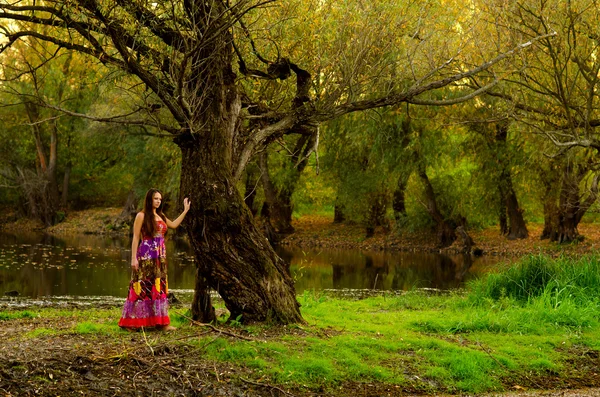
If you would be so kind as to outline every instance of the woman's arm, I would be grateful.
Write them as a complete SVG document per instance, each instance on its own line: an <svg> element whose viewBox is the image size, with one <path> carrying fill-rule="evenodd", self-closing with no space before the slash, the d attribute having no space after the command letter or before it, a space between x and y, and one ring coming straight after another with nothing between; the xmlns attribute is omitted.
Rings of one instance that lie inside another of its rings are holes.
<svg viewBox="0 0 600 397"><path fill-rule="evenodd" d="M170 221L167 217L166 222L168 227L174 229L178 227L181 223L185 217L185 216L189 210L191 205L191 201L187 198L184 198L184 210L174 221Z"/></svg>
<svg viewBox="0 0 600 397"><path fill-rule="evenodd" d="M137 256L136 256L140 238L141 229L144 218L144 213L140 212L136 216L134 223L133 230L132 249L132 253L131 266L134 270L137 270L139 265L138 263Z"/></svg>

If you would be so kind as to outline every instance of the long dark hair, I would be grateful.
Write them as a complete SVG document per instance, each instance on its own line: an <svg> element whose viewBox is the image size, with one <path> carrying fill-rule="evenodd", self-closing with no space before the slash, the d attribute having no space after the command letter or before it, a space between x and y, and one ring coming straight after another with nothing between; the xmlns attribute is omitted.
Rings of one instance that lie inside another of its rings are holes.
<svg viewBox="0 0 600 397"><path fill-rule="evenodd" d="M142 226L141 231L142 236L154 236L156 229L157 229L153 211L153 197L155 193L159 193L161 196L161 198L164 198L162 193L159 190L151 188L147 192L145 197L143 213L145 214ZM161 200L160 206L156 209L156 213L166 222L166 218L163 212L163 207L164 201Z"/></svg>

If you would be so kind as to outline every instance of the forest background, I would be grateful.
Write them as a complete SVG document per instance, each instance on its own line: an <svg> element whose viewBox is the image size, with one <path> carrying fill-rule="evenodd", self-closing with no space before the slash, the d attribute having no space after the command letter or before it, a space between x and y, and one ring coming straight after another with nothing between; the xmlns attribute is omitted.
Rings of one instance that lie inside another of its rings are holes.
<svg viewBox="0 0 600 397"><path fill-rule="evenodd" d="M456 226L467 230L497 226L510 240L528 236L526 222L545 223L541 237L566 242L579 239L577 226L585 214L588 221L595 221L598 172L595 135L598 118L597 4L584 1L510 2L476 1L466 5L454 1L416 3L408 2L286 2L247 13L247 21L235 30L241 77L245 92L260 103L272 104L290 97L293 85L287 79L253 75L243 60L258 54L258 62L288 56L318 72L310 89L310 97L325 98L332 90L346 90L337 102L382 95L425 79L424 70L446 75L469 69L521 43L546 34L545 38L492 67L442 88L417 101L348 114L320 124L316 141L307 135L283 135L272 138L252 158L236 186L254 215L262 216L272 237L292 233L292 218L313 212L335 216L335 220L361 224L369 237L378 226L388 231L436 230L432 237L439 246L449 246L456 238ZM170 214L177 212L181 158L178 146L151 124L164 118L161 102L130 75L102 66L98 61L27 35L3 50L0 131L0 204L15 216L37 218L47 226L63 221L70 211L93 207L124 207L123 217L113 223L119 228L130 211L138 207L145 191L152 186L162 189ZM485 92L477 96L471 94L484 86Z"/></svg>

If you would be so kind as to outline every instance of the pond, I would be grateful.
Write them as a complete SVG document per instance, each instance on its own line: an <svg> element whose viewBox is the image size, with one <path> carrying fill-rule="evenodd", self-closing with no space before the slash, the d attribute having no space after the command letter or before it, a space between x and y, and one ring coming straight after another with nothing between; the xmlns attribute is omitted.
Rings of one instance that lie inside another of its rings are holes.
<svg viewBox="0 0 600 397"><path fill-rule="evenodd" d="M130 239L126 237L111 237L95 235L83 235L57 236L35 233L12 234L0 233L0 295L10 291L18 291L20 296L32 298L59 296L104 296L125 297L130 277ZM472 258L468 256L426 253L388 252L368 252L357 250L344 250L324 249L306 250L290 247L280 247L277 251L289 264L298 294L308 290L343 290L347 289L404 290L415 288L451 289L461 287L466 281L483 273L501 260L496 257ZM193 289L195 264L191 248L184 239L168 239L167 244L169 271L169 285L172 291Z"/></svg>

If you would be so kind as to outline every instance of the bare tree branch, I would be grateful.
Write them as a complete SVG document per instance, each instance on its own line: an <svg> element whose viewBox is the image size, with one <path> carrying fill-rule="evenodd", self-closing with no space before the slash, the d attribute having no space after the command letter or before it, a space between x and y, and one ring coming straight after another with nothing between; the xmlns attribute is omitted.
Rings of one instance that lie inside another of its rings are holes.
<svg viewBox="0 0 600 397"><path fill-rule="evenodd" d="M133 120L123 119L139 112L141 110L138 110L128 113L120 115L105 117L97 117L71 111L60 107L45 103L40 103L40 105L50 109L59 111L67 115L100 122L127 125L146 126L153 127L159 130L166 131L173 135L147 133L148 135L173 137L175 135L182 133L182 129L166 125L157 121L145 120L141 119L137 120Z"/></svg>

